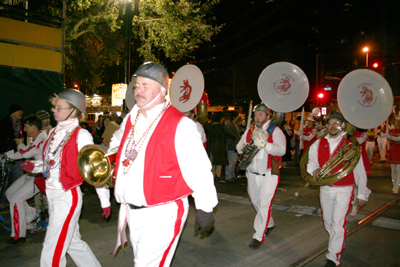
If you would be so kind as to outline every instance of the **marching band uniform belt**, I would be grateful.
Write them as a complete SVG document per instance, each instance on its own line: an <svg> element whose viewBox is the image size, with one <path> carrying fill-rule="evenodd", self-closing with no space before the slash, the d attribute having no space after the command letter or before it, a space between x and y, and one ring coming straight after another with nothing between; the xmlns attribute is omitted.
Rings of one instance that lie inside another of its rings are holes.
<svg viewBox="0 0 400 267"><path fill-rule="evenodd" d="M266 174L267 173L261 174L260 174L256 172L250 172L253 174L261 176L265 176Z"/></svg>
<svg viewBox="0 0 400 267"><path fill-rule="evenodd" d="M129 209L138 209L147 208L144 206L137 206L130 204L127 205L131 208Z"/></svg>

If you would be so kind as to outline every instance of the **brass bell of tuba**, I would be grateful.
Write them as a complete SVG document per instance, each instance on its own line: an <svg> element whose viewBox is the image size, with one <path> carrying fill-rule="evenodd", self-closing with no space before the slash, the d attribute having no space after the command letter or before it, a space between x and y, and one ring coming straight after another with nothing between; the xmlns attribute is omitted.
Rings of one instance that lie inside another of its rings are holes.
<svg viewBox="0 0 400 267"><path fill-rule="evenodd" d="M346 136L351 142L342 146L336 155L325 164L321 170L321 174L315 181L314 177L307 172L308 156L308 149L304 154L300 163L300 169L302 177L312 185L320 186L325 185L330 185L340 180L348 175L354 169L360 158L360 146L357 140L352 135L355 130L355 126L362 129L368 129L377 127L384 122L391 113L393 102L393 96L392 91L387 81L379 74L373 71L365 69L358 69L347 74L341 81L338 87L337 98L339 108L343 116L347 121L344 130L347 134ZM333 172L338 166L342 166L337 172Z"/></svg>
<svg viewBox="0 0 400 267"><path fill-rule="evenodd" d="M116 156L116 152L107 154L99 147L95 145L86 145L79 151L77 162L79 171L85 181L91 185L96 186L101 186L106 184L110 187L113 187L113 183L112 179L114 171L114 165Z"/></svg>
<svg viewBox="0 0 400 267"><path fill-rule="evenodd" d="M355 128L349 123L347 121L344 130L347 133L343 140L344 144L340 148L338 152L333 157L329 159L321 169L319 177L316 180L313 175L310 175L307 171L307 166L309 159L309 147L305 152L302 157L300 163L300 171L302 178L312 185L317 186L331 185L339 181L345 177L352 172L359 160L361 155L360 150L360 145L355 137L351 136L355 132ZM341 167L338 171L334 172L334 170L339 166ZM350 144L346 144L347 139L350 140ZM323 138L328 134L326 133L320 138Z"/></svg>

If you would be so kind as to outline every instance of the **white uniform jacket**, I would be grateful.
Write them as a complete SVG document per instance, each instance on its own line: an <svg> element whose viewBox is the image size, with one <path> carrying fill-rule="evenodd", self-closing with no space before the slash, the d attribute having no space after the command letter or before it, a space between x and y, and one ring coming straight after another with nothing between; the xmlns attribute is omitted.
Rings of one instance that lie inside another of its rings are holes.
<svg viewBox="0 0 400 267"><path fill-rule="evenodd" d="M114 134L110 143L109 152L116 151L120 144L124 133L126 124L129 118L135 130L135 142L139 142L137 156L128 170L121 164L125 157L126 146L129 142L125 142L119 162L118 176L116 177L115 194L116 201L122 204L131 204L137 206L147 206L143 188L144 172L144 164L147 144L158 123L161 118L156 119L165 105L170 104L166 101L165 103L161 104L146 112L147 118L140 114L135 122L139 109L137 105L126 115L120 127ZM203 144L195 123L190 119L186 117L182 117L177 127L175 138L175 146L177 157L182 174L186 183L193 192L192 196L194 197L196 209L200 209L206 212L211 212L218 202L217 195L211 170L211 163L204 149ZM144 140L139 141L150 125L154 123Z"/></svg>
<svg viewBox="0 0 400 267"><path fill-rule="evenodd" d="M259 151L253 159L251 163L248 167L247 170L253 173L263 174L267 172L268 160L268 154L275 156L283 156L286 152L286 139L282 130L277 126L272 133L273 143L268 142L264 148ZM251 128L248 128L245 132L236 146L236 148L239 154L243 153L243 148L246 143L246 139L248 132ZM269 120L261 127L265 130L267 129L271 121Z"/></svg>
<svg viewBox="0 0 400 267"><path fill-rule="evenodd" d="M357 198L367 201L370 194L371 190L367 188L367 177L364 166L363 160L359 160L354 169L353 170L355 182L358 187L358 193ZM310 146L309 155L309 161L307 165L307 171L311 176L316 169L320 168L318 158L318 148L320 143L320 139L318 139ZM347 133L342 132L335 138L329 137L329 134L324 137L329 142L330 152L331 154L336 150L337 146L342 144L343 140L342 137Z"/></svg>

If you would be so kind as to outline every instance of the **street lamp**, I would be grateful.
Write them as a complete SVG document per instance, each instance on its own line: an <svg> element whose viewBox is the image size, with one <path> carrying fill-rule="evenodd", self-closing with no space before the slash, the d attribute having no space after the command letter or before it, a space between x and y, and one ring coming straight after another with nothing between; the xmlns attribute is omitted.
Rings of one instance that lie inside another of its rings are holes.
<svg viewBox="0 0 400 267"><path fill-rule="evenodd" d="M368 47L364 47L363 50L366 54L366 66L368 69L368 54L369 48Z"/></svg>

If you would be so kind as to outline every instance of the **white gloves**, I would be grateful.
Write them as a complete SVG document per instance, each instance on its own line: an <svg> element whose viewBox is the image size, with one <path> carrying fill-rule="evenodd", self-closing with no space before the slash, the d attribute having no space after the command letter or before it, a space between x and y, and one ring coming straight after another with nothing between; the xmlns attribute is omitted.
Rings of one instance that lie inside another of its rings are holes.
<svg viewBox="0 0 400 267"><path fill-rule="evenodd" d="M254 130L252 138L254 143L257 147L261 149L265 147L268 139L266 130L259 128L258 128Z"/></svg>

